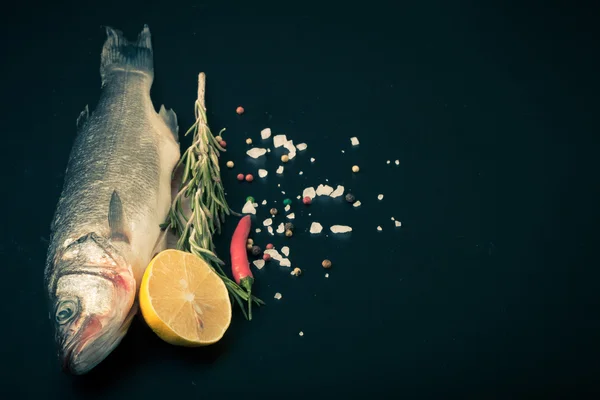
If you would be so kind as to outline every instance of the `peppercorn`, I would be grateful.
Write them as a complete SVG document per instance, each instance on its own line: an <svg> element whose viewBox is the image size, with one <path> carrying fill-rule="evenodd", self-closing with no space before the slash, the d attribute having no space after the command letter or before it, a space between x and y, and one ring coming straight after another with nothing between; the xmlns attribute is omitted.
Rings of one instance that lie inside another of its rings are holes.
<svg viewBox="0 0 600 400"><path fill-rule="evenodd" d="M307 196L303 198L303 203L306 205L310 205L312 203L312 199L309 197Z"/></svg>
<svg viewBox="0 0 600 400"><path fill-rule="evenodd" d="M247 243L246 248L247 246L247 250L252 250L253 246L253 244L251 243Z"/></svg>
<svg viewBox="0 0 600 400"><path fill-rule="evenodd" d="M270 210L270 214L274 216L277 215L278 211L276 208L271 208Z"/></svg>
<svg viewBox="0 0 600 400"><path fill-rule="evenodd" d="M255 245L253 245L251 251L253 256L258 256L260 255L262 251L260 247Z"/></svg>
<svg viewBox="0 0 600 400"><path fill-rule="evenodd" d="M283 155L281 156L281 160L283 163L287 163L289 160L289 156L287 155Z"/></svg>
<svg viewBox="0 0 600 400"><path fill-rule="evenodd" d="M288 198L287 198L283 200L283 204L286 205L291 205L292 201Z"/></svg>
<svg viewBox="0 0 600 400"><path fill-rule="evenodd" d="M274 247L274 245L270 243L266 245L266 249L273 249Z"/></svg>
<svg viewBox="0 0 600 400"><path fill-rule="evenodd" d="M245 110L244 109L243 107L239 106L238 106L236 110L236 113L239 115L243 114Z"/></svg>
<svg viewBox="0 0 600 400"><path fill-rule="evenodd" d="M252 174L248 174L245 176L245 180L248 182L252 182L254 178Z"/></svg>
<svg viewBox="0 0 600 400"><path fill-rule="evenodd" d="M243 181L244 179L244 174L241 174L241 173L237 175L237 179L240 181Z"/></svg>
<svg viewBox="0 0 600 400"><path fill-rule="evenodd" d="M252 244L254 244L254 242L252 238L248 238L247 241L247 243Z"/></svg>
<svg viewBox="0 0 600 400"><path fill-rule="evenodd" d="M228 161L226 165L227 167L231 169L232 167L233 169L234 165L233 161Z"/></svg>
<svg viewBox="0 0 600 400"><path fill-rule="evenodd" d="M265 261L269 261L271 260L271 256L269 254L265 253L264 255L263 253L263 260Z"/></svg>
<svg viewBox="0 0 600 400"><path fill-rule="evenodd" d="M323 260L322 264L323 268L327 269L331 268L332 264L330 260L326 259L324 260Z"/></svg>
<svg viewBox="0 0 600 400"><path fill-rule="evenodd" d="M219 143L222 148L226 148L227 144L226 141L222 140Z"/></svg>
<svg viewBox="0 0 600 400"><path fill-rule="evenodd" d="M249 196L246 198L246 202L248 202L255 203L255 199L251 196Z"/></svg>
<svg viewBox="0 0 600 400"><path fill-rule="evenodd" d="M350 203L354 203L356 199L355 200L355 196L351 193L347 193L345 197L345 200Z"/></svg>
<svg viewBox="0 0 600 400"><path fill-rule="evenodd" d="M293 274L293 275L297 276L301 275L302 272L300 268L296 267L297 268L294 268L292 272Z"/></svg>
<svg viewBox="0 0 600 400"><path fill-rule="evenodd" d="M286 230L285 232L285 236L288 237L294 236L293 235L293 231L291 230Z"/></svg>
<svg viewBox="0 0 600 400"><path fill-rule="evenodd" d="M294 229L294 225L290 222L286 222L284 226L285 230L288 230L293 231Z"/></svg>
<svg viewBox="0 0 600 400"><path fill-rule="evenodd" d="M355 164L352 168L352 172L357 173L359 172L360 168L356 165Z"/></svg>

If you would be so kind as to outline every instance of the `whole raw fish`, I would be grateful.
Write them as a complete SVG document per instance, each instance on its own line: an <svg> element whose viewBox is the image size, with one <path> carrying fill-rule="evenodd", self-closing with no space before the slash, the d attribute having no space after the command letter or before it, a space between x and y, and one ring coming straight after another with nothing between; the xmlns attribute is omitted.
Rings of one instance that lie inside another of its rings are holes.
<svg viewBox="0 0 600 400"><path fill-rule="evenodd" d="M171 202L171 180L173 169L180 157L177 118L174 112L161 107L157 114L150 97L150 90L153 80L153 54L149 29L146 25L135 41L129 42L120 31L107 27L107 38L102 51L100 72L102 80L102 88L98 105L90 115L86 107L77 120L77 135L69 159L62 191L53 220L45 274L45 280L52 308L51 317L55 322L56 338L64 368L75 374L86 373L104 359L119 343L126 333L137 308L136 293L144 271L153 256L165 247L165 238L159 225L165 221Z"/></svg>

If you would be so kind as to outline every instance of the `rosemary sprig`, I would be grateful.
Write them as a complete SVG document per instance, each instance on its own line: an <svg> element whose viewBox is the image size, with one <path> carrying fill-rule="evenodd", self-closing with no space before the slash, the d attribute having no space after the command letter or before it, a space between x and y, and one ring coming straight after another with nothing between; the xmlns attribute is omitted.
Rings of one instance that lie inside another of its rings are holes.
<svg viewBox="0 0 600 400"><path fill-rule="evenodd" d="M175 169L177 172L183 165L183 174L178 193L173 200L169 213L167 222L163 226L174 230L178 237L177 249L190 252L205 260L224 282L229 292L232 301L237 301L246 319L252 319L246 312L243 302L254 302L260 305L265 303L256 297L250 295L242 288L228 277L223 270L224 262L215 254L215 247L212 239L213 235L221 233L221 226L228 214L239 215L230 209L226 200L223 186L220 178L219 157L220 151L225 151L211 132L207 123L206 107L204 102L205 86L205 74L200 72L198 80L198 97L195 103L195 122L185 135L193 133L193 141L189 148L184 152ZM222 129L219 134L226 131Z"/></svg>

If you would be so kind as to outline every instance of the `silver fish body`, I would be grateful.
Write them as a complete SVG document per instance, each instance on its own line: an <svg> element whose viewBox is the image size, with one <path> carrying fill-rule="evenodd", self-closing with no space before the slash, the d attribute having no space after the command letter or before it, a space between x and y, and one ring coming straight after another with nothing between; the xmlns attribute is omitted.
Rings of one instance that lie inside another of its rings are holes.
<svg viewBox="0 0 600 400"><path fill-rule="evenodd" d="M77 120L78 133L70 155L62 191L52 223L45 278L56 327L56 337L65 368L75 374L86 373L105 358L120 342L137 310L136 293L145 269L153 256L166 245L159 225L166 220L171 201L171 175L180 155L176 114L162 106L158 114L155 110L149 94L153 79L153 56L149 29L146 25L135 42L128 42L121 32L107 27L107 39L103 48L101 61L102 91L97 107L91 114L85 109Z"/></svg>

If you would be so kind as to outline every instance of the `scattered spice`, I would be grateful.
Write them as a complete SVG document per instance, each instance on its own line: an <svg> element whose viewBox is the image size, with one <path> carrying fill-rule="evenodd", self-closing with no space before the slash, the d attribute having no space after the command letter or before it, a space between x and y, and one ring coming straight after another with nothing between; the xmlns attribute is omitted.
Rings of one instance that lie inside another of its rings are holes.
<svg viewBox="0 0 600 400"><path fill-rule="evenodd" d="M359 172L360 168L356 165L355 164L352 168L352 172L357 173Z"/></svg>
<svg viewBox="0 0 600 400"><path fill-rule="evenodd" d="M283 204L286 206L287 205L291 205L292 201L288 198L287 198L283 200Z"/></svg>
<svg viewBox="0 0 600 400"><path fill-rule="evenodd" d="M351 193L347 193L345 197L345 200L350 203L354 203L356 200L355 196Z"/></svg>
<svg viewBox="0 0 600 400"><path fill-rule="evenodd" d="M252 139L251 138L247 138L246 140L246 144L249 145L253 144L252 143Z"/></svg>
<svg viewBox="0 0 600 400"><path fill-rule="evenodd" d="M245 180L248 182L252 182L254 179L254 178L252 174L248 174L245 176Z"/></svg>
<svg viewBox="0 0 600 400"><path fill-rule="evenodd" d="M287 222L286 224L285 222L284 228L287 230L294 230L294 226L291 222Z"/></svg>
<svg viewBox="0 0 600 400"><path fill-rule="evenodd" d="M291 274L297 276L301 275L302 272L300 268L296 267L297 268L294 268Z"/></svg>
<svg viewBox="0 0 600 400"><path fill-rule="evenodd" d="M243 181L244 179L244 174L241 174L241 173L237 175L237 179L240 181Z"/></svg>
<svg viewBox="0 0 600 400"><path fill-rule="evenodd" d="M287 163L289 160L289 156L287 155L283 155L281 156L281 160L283 163Z"/></svg>
<svg viewBox="0 0 600 400"><path fill-rule="evenodd" d="M293 235L293 231L291 230L286 230L285 232L285 236L288 237L292 237Z"/></svg>
<svg viewBox="0 0 600 400"><path fill-rule="evenodd" d="M254 242L252 238L248 238L247 241L247 243L252 245L253 243L254 245Z"/></svg>
<svg viewBox="0 0 600 400"><path fill-rule="evenodd" d="M306 205L310 205L312 203L312 199L309 197L307 196L303 198L303 203Z"/></svg>
<svg viewBox="0 0 600 400"><path fill-rule="evenodd" d="M327 269L331 268L332 264L332 262L330 260L326 259L324 260L323 260L322 264L323 268Z"/></svg>
<svg viewBox="0 0 600 400"><path fill-rule="evenodd" d="M270 210L270 214L274 216L278 214L278 210L275 208L271 208Z"/></svg>
<svg viewBox="0 0 600 400"><path fill-rule="evenodd" d="M233 161L228 161L226 164L227 167L231 169L232 167L233 169L234 165Z"/></svg>
<svg viewBox="0 0 600 400"><path fill-rule="evenodd" d="M236 108L236 112L238 115L242 115L245 111L243 107L239 106Z"/></svg>
<svg viewBox="0 0 600 400"><path fill-rule="evenodd" d="M271 243L270 243L266 245L266 249L273 249L274 247L275 246Z"/></svg>
<svg viewBox="0 0 600 400"><path fill-rule="evenodd" d="M247 249L248 250L252 250L253 244L251 243L247 243L246 247Z"/></svg>
<svg viewBox="0 0 600 400"><path fill-rule="evenodd" d="M253 256L259 256L262 252L261 248L259 246L255 245L253 246L252 247L251 252Z"/></svg>
<svg viewBox="0 0 600 400"><path fill-rule="evenodd" d="M271 260L271 256L269 254L265 253L264 255L263 253L263 260L265 261L269 261Z"/></svg>
<svg viewBox="0 0 600 400"><path fill-rule="evenodd" d="M226 141L222 140L219 143L222 148L226 148L227 144Z"/></svg>

